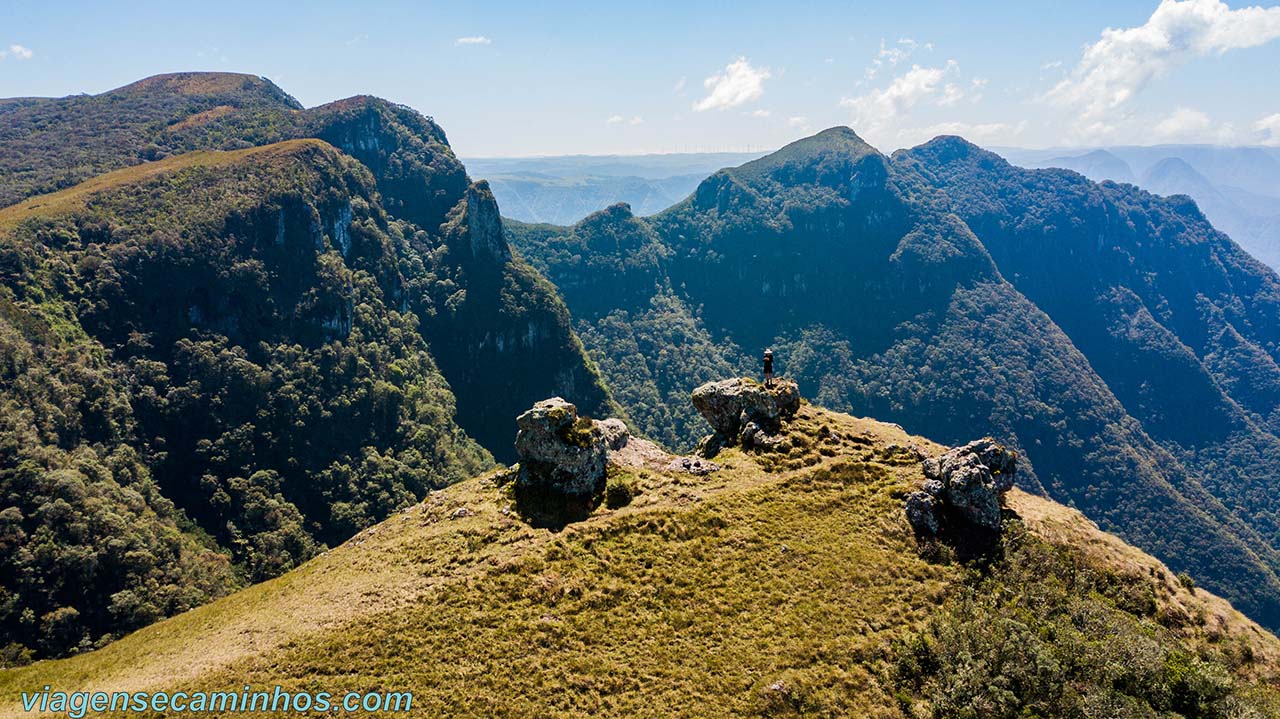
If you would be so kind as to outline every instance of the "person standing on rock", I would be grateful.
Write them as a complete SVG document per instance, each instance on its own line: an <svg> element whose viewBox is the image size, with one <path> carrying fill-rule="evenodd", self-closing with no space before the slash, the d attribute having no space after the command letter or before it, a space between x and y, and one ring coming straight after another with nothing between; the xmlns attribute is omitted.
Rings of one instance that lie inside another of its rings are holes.
<svg viewBox="0 0 1280 719"><path fill-rule="evenodd" d="M765 383L765 387L771 387L774 379L773 362L773 353L771 349L765 349L763 357L763 364Z"/></svg>

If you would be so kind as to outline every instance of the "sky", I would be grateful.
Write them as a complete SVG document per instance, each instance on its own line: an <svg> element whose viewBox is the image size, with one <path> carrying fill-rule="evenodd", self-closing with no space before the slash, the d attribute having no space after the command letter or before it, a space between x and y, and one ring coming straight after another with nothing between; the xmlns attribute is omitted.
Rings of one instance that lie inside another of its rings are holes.
<svg viewBox="0 0 1280 719"><path fill-rule="evenodd" d="M309 2L125 3L7 0L0 7L0 97L99 93L160 72L195 70L236 71L268 77L308 107L355 94L372 94L412 106L439 121L461 157L768 150L833 125L848 125L882 151L912 146L940 134L958 134L985 146L1050 147L1183 143L1280 145L1280 0L1253 5L1219 0L1103 0L988 2L812 2L796 8L775 1L606 3L526 2Z"/></svg>

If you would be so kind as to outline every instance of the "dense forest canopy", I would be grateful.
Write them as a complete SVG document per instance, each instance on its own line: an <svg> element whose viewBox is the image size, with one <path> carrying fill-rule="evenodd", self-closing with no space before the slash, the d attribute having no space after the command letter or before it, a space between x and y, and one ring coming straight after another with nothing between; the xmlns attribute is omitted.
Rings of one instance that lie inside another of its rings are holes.
<svg viewBox="0 0 1280 719"><path fill-rule="evenodd" d="M1269 626L1280 624L1280 559L1276 504L1280 448L1275 431L1280 323L1280 279L1209 225L1188 198L1159 198L1129 186L1092 183L1072 172L1020 169L958 138L945 137L887 158L845 128L832 128L755 161L711 175L688 199L650 218L634 217L626 207L609 208L569 228L508 222L515 247L561 288L589 351L641 430L679 446L693 446L701 427L661 407L660 398L681 395L724 367L757 368L760 351L772 345L781 371L799 379L803 392L830 407L900 422L910 430L951 443L989 432L1019 449L1026 459L1023 485L1080 508L1100 523L1197 577Z"/></svg>
<svg viewBox="0 0 1280 719"><path fill-rule="evenodd" d="M510 417L538 398L561 393L593 413L606 414L613 402L573 332L564 306L552 286L508 249L495 202L485 183L471 183L436 123L408 108L362 96L307 110L265 79L242 75L188 73L151 78L105 94L0 105L0 205L0 319L0 494L0 646L10 662L83 650L244 585L280 574L438 488L472 475L511 453Z"/></svg>
<svg viewBox="0 0 1280 719"><path fill-rule="evenodd" d="M691 448L707 428L685 399L700 382L753 371L765 346L817 404L901 423L910 430L952 444L990 433L1021 452L1020 485L1073 506L1223 595L1269 628L1280 622L1280 279L1212 227L1186 197L1164 198L1065 172L1023 170L954 137L885 157L847 128L835 128L704 180L689 197L656 216L638 218L626 204L607 207L570 228L505 221L486 181L472 182L435 122L411 109L364 95L307 110L262 77L185 72L151 78L102 95L0 103L0 417L0 640L8 663L80 651L254 581L277 575L438 488L513 456L511 418L540 398L561 394L590 416L623 415L642 433L680 450Z"/></svg>

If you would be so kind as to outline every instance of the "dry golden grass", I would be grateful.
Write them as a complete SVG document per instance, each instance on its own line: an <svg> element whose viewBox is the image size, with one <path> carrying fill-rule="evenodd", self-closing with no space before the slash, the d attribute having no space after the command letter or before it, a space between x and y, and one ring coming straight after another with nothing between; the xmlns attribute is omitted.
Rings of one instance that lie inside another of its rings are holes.
<svg viewBox="0 0 1280 719"><path fill-rule="evenodd" d="M313 139L300 139L233 151L197 151L125 168L100 175L72 187L56 192L31 198L0 210L0 229L11 227L29 218L70 213L83 208L86 202L96 194L120 189L161 176L191 168L214 168L251 160L266 161L286 157L301 150L316 147L328 148L327 143Z"/></svg>
<svg viewBox="0 0 1280 719"><path fill-rule="evenodd" d="M1237 640L1247 645L1258 660L1252 667L1269 679L1280 679L1280 640L1232 607L1230 603L1202 588L1188 588L1162 562L1111 534L1102 531L1079 511L1014 488L1006 497L1007 506L1015 511L1034 534L1057 546L1068 547L1137 582L1151 582L1160 612L1177 620L1179 634L1193 645L1203 641ZM1193 620L1183 624L1184 617Z"/></svg>
<svg viewBox="0 0 1280 719"><path fill-rule="evenodd" d="M922 480L916 449L932 455L943 448L890 425L805 407L786 428L791 441L776 454L753 454L730 448L715 459L724 469L706 477L636 469L633 479L640 492L627 507L603 509L559 532L530 527L514 514L511 496L496 472L450 487L284 576L132 634L96 653L0 672L0 716L16 716L18 693L48 683L61 690L222 689L246 685L333 690L412 690L415 716L741 716L768 712L784 694L855 716L898 716L889 669L892 641L920 628L966 575L962 566L923 560L901 510L901 498ZM1154 577L1169 590L1160 600L1209 617L1203 630L1187 630L1188 639L1203 642L1216 627L1255 646L1261 672L1276 667L1278 641L1203 589L1190 593L1156 560L1102 532L1073 510L1015 491L1008 502L1035 534L1136 576Z"/></svg>
<svg viewBox="0 0 1280 719"><path fill-rule="evenodd" d="M222 117L235 111L235 108L229 105L220 105L215 107L193 114L174 124L169 126L169 130L181 130L199 126Z"/></svg>
<svg viewBox="0 0 1280 719"><path fill-rule="evenodd" d="M194 96L232 94L242 89L246 83L254 84L263 82L262 78L250 74L223 72L180 72L152 76L123 87L118 91L157 92L166 92Z"/></svg>

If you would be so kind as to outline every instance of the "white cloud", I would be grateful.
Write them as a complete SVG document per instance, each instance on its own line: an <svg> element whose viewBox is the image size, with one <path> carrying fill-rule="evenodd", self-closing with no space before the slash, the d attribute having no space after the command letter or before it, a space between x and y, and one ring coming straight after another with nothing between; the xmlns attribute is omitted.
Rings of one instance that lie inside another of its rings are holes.
<svg viewBox="0 0 1280 719"><path fill-rule="evenodd" d="M1000 123L981 123L945 122L923 127L904 128L897 131L895 140L902 146L910 146L922 143L941 135L956 135L979 144L1012 143L1023 133L1027 126L1026 120L1016 124Z"/></svg>
<svg viewBox="0 0 1280 719"><path fill-rule="evenodd" d="M870 80L875 78L881 69L887 66L891 68L908 59L918 48L922 47L927 50L932 50L932 43L922 45L910 37L902 37L893 45L887 45L885 40L881 38L879 51L876 57L872 59L872 64L865 70L865 79Z"/></svg>
<svg viewBox="0 0 1280 719"><path fill-rule="evenodd" d="M693 109L699 112L709 110L724 110L757 100L764 95L763 82L771 76L768 68L753 68L744 56L728 65L723 72L707 77L704 81L704 86L708 91L708 95L701 100L693 104Z"/></svg>
<svg viewBox="0 0 1280 719"><path fill-rule="evenodd" d="M964 96L964 92L959 85L952 83L947 83L944 88L942 97L937 100L938 106L948 106L953 105L961 100Z"/></svg>
<svg viewBox="0 0 1280 719"><path fill-rule="evenodd" d="M1212 126L1212 122L1206 113L1192 108L1183 107L1177 109L1165 119L1155 125L1154 132L1158 138L1168 141L1178 140L1187 141L1202 139Z"/></svg>
<svg viewBox="0 0 1280 719"><path fill-rule="evenodd" d="M642 117L638 116L633 116L629 121L629 125L636 125L643 124L644 121Z"/></svg>
<svg viewBox="0 0 1280 719"><path fill-rule="evenodd" d="M620 124L624 122L625 118L620 115L612 115L606 120L607 124Z"/></svg>
<svg viewBox="0 0 1280 719"><path fill-rule="evenodd" d="M957 85L945 83L946 78L958 68L954 61L949 61L945 67L924 67L914 64L909 71L897 77L884 89L874 90L857 97L840 99L840 105L853 110L855 129L876 129L885 127L920 103L932 100L938 104L949 104L955 102L963 93Z"/></svg>
<svg viewBox="0 0 1280 719"><path fill-rule="evenodd" d="M760 118L765 118L769 117L772 113L768 110L762 109L758 109L751 112L752 116Z"/></svg>
<svg viewBox="0 0 1280 719"><path fill-rule="evenodd" d="M795 116L788 118L787 123L789 127L798 128L807 127L809 123L808 118L804 116Z"/></svg>
<svg viewBox="0 0 1280 719"><path fill-rule="evenodd" d="M6 49L0 49L0 59L4 59L8 57L12 57L16 60L27 60L33 57L33 51L23 45L17 44L12 44Z"/></svg>
<svg viewBox="0 0 1280 719"><path fill-rule="evenodd" d="M673 87L673 92L677 94L683 94L687 83L687 78L683 76L678 80Z"/></svg>
<svg viewBox="0 0 1280 719"><path fill-rule="evenodd" d="M492 43L491 39L485 36L463 36L465 37L460 37L455 40L455 45L459 46L468 45L489 45Z"/></svg>
<svg viewBox="0 0 1280 719"><path fill-rule="evenodd" d="M1260 119L1254 123L1253 127L1260 135L1259 140L1262 144L1272 146L1280 147L1280 112Z"/></svg>
<svg viewBox="0 0 1280 719"><path fill-rule="evenodd" d="M1112 126L1111 115L1120 111L1154 79L1195 58L1264 44L1280 37L1280 8L1249 7L1233 10L1220 0L1163 0L1145 24L1134 28L1104 30L1099 40L1085 48L1082 58L1070 74L1044 96L1055 105L1078 113L1077 132L1104 131Z"/></svg>
<svg viewBox="0 0 1280 719"><path fill-rule="evenodd" d="M1056 70L1061 68L1064 66L1064 62L1060 60L1056 60L1054 61L1048 62L1041 65L1040 69L1043 71Z"/></svg>

